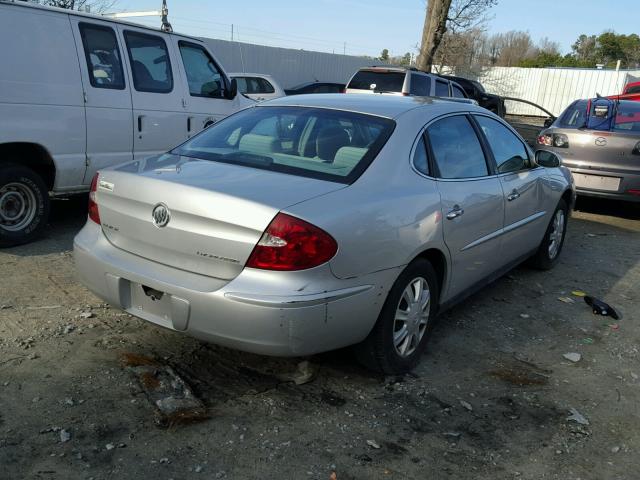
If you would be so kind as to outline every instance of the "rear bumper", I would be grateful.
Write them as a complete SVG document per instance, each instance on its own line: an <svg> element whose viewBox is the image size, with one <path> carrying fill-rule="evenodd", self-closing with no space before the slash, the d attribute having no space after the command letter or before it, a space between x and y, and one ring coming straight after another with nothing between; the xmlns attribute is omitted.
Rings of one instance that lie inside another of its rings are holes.
<svg viewBox="0 0 640 480"><path fill-rule="evenodd" d="M74 240L74 255L78 277L92 291L107 302L149 322L217 344L254 353L278 356L300 356L336 349L362 341L373 327L388 291L399 272L394 269L355 279L341 280L332 275L328 265L301 272L269 272L247 268L231 282L191 273L152 262L114 247L102 233L101 227L89 221ZM160 299L153 300L149 295L149 289L164 293Z"/></svg>
<svg viewBox="0 0 640 480"><path fill-rule="evenodd" d="M620 178L619 190L615 191L601 190L576 186L576 193L581 196L587 196L613 199L631 202L640 202L640 171L636 173L578 168L566 165L572 173ZM638 194L628 193L634 189Z"/></svg>

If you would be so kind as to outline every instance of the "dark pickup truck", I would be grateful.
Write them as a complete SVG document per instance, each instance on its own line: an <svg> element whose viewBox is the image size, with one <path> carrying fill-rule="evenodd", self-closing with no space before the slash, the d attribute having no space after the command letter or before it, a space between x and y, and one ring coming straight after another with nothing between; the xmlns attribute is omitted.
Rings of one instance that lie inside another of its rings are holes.
<svg viewBox="0 0 640 480"><path fill-rule="evenodd" d="M437 75L443 78L456 82L461 86L469 98L476 100L480 106L487 109L501 117L506 116L506 111L504 101L500 96L493 94L487 93L481 83L475 80L471 80L463 77L447 75Z"/></svg>

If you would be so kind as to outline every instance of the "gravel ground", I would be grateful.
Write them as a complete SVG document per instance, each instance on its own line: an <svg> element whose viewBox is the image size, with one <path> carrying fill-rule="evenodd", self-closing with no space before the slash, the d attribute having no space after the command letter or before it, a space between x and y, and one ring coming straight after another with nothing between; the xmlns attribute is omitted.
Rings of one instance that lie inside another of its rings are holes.
<svg viewBox="0 0 640 480"><path fill-rule="evenodd" d="M356 365L347 350L308 358L316 378L300 386L288 380L301 359L271 359L223 349L147 324L101 302L75 281L71 254L72 238L85 219L84 199L54 202L54 217L46 238L32 245L0 251L0 478L5 479L198 479L419 479L637 479L640 471L640 308L640 207L598 201L581 201L569 227L568 239L559 265L551 272L537 272L521 266L441 317L430 346L415 374L399 378L375 376ZM161 425L139 377L121 361L123 357L153 359L158 369L171 368L205 405L207 413L187 424L175 421ZM620 321L594 315L573 290L582 290L607 300L624 314ZM567 353L581 354L577 363L563 357Z"/></svg>

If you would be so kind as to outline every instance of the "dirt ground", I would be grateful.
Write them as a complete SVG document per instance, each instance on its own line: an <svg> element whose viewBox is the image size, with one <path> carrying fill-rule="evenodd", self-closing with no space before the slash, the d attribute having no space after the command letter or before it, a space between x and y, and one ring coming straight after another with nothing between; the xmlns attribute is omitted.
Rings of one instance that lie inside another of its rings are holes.
<svg viewBox="0 0 640 480"><path fill-rule="evenodd" d="M84 199L54 202L54 218L44 241L0 252L0 479L323 479L520 479L636 479L640 477L640 293L640 208L601 201L580 201L570 226L560 265L549 273L520 267L442 316L429 349L414 374L403 378L378 377L357 366L347 350L309 358L318 376L302 386L282 379L282 375L293 372L300 359L274 359L245 354L202 343L133 318L101 302L75 281L71 251L73 236L85 220ZM143 355L173 369L205 404L210 418L191 424L158 426L154 408L134 374L120 362L123 354ZM625 316L619 321L596 316L572 291L580 289L614 304ZM571 352L582 354L575 364L562 356ZM579 413L570 421L571 408Z"/></svg>

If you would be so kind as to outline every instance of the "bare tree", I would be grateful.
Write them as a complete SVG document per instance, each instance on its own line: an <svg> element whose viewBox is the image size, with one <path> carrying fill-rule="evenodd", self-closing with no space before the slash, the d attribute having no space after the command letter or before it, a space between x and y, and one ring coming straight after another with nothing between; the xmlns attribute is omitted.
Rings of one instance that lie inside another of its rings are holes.
<svg viewBox="0 0 640 480"><path fill-rule="evenodd" d="M434 61L435 55L445 36L448 31L454 34L474 28L486 20L486 10L497 3L497 0L428 0L419 57L417 63L420 70L431 71Z"/></svg>
<svg viewBox="0 0 640 480"><path fill-rule="evenodd" d="M83 10L98 13L103 13L111 9L117 2L117 0L31 0L35 3L42 5L55 7L74 10Z"/></svg>

